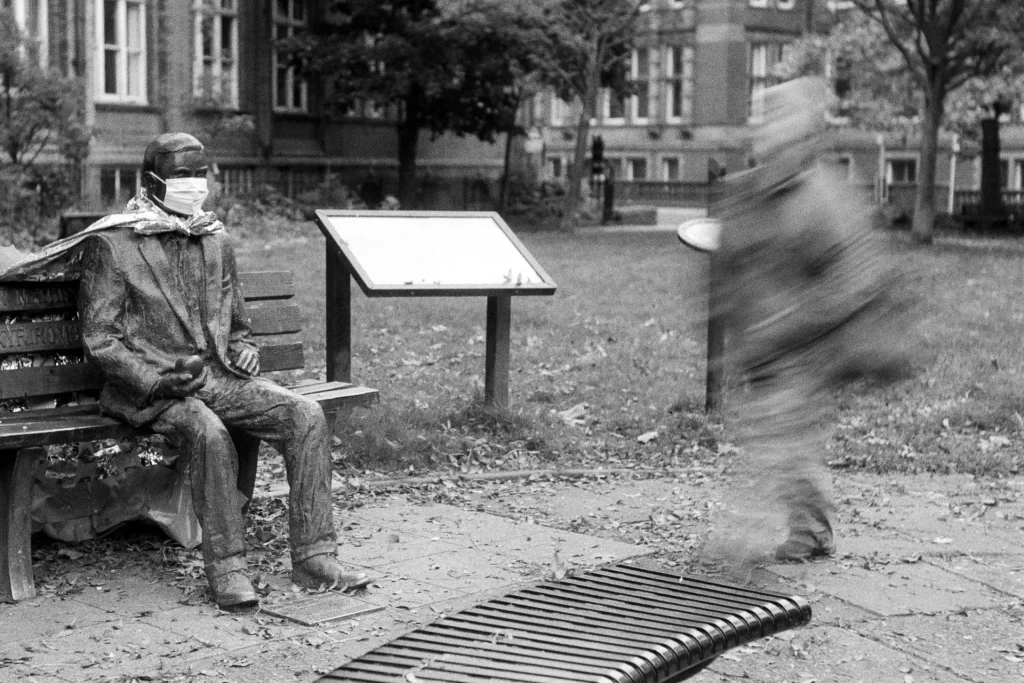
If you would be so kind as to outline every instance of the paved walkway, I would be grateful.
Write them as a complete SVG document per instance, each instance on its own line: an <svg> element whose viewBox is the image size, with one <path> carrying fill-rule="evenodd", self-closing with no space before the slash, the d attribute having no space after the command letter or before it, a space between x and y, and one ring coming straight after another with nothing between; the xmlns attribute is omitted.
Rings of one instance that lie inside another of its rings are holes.
<svg viewBox="0 0 1024 683"><path fill-rule="evenodd" d="M309 627L263 614L228 615L181 587L197 584L195 567L181 569L179 581L153 569L155 550L129 545L118 553L139 556L136 565L99 553L83 556L61 545L66 571L41 588L40 596L16 605L0 605L0 681L311 681L336 666L421 624L549 575L555 555L568 567L584 568L630 558L662 564L682 562L708 525L708 511L723 497L713 481L683 475L639 479L618 476L600 479L500 482L464 487L438 485L428 494L408 490L369 496L365 505L339 516L346 538L339 551L345 561L381 577L361 599L380 611ZM963 477L914 477L895 479L864 476L838 477L840 548L835 559L809 564L764 566L749 577L759 587L809 597L815 614L809 626L726 653L694 681L922 681L1024 681L1024 483L1018 480L988 485ZM306 597L293 592L281 573L260 578L275 589L265 603L278 608Z"/></svg>

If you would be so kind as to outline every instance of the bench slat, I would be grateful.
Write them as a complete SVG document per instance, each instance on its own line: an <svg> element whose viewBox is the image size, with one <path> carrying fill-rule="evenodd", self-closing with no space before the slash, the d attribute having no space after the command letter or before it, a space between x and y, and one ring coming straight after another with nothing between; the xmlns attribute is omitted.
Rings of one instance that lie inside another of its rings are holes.
<svg viewBox="0 0 1024 683"><path fill-rule="evenodd" d="M260 348L260 365L261 373L300 369L304 367L304 356L302 343L298 342L266 345Z"/></svg>
<svg viewBox="0 0 1024 683"><path fill-rule="evenodd" d="M144 430L138 430L113 418L100 415L98 405L92 404L88 406L76 406L82 410L63 414L58 410L38 411L4 414L0 417L0 451L10 449L114 438L118 438L149 433ZM47 413L46 419L41 419L29 413Z"/></svg>
<svg viewBox="0 0 1024 683"><path fill-rule="evenodd" d="M302 385L291 388L296 392L315 400L321 405L325 412L330 412L344 406L356 405L365 407L379 402L379 394L377 390L340 382L330 382L311 385Z"/></svg>
<svg viewBox="0 0 1024 683"><path fill-rule="evenodd" d="M274 304L276 305L247 306L246 312L249 317L250 328L254 336L261 336L298 333L302 330L300 308L295 304Z"/></svg>
<svg viewBox="0 0 1024 683"><path fill-rule="evenodd" d="M74 309L76 305L78 286L77 282L68 284L9 283L0 285L0 312L9 313L58 309Z"/></svg>
<svg viewBox="0 0 1024 683"><path fill-rule="evenodd" d="M60 351L81 348L81 333L78 321L52 321L48 322L16 323L0 326L0 355Z"/></svg>
<svg viewBox="0 0 1024 683"><path fill-rule="evenodd" d="M3 371L0 377L0 399L4 399L50 395L72 392L98 390L102 383L102 376L97 366L91 363L73 363L68 365L33 367Z"/></svg>
<svg viewBox="0 0 1024 683"><path fill-rule="evenodd" d="M237 273L246 301L285 299L294 297L294 286L292 273L288 271L252 271Z"/></svg>
<svg viewBox="0 0 1024 683"><path fill-rule="evenodd" d="M102 385L102 376L97 366L88 362L54 366L31 367L0 371L0 399L48 396L72 392L86 392L97 393ZM300 369L305 366L302 343L295 343L272 344L261 347L261 372L269 372ZM334 400L329 395L325 400Z"/></svg>

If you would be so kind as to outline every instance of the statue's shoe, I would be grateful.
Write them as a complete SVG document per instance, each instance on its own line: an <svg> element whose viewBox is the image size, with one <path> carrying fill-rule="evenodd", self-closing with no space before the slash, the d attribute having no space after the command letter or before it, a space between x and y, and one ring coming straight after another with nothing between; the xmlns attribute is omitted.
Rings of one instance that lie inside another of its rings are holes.
<svg viewBox="0 0 1024 683"><path fill-rule="evenodd" d="M353 573L345 572L335 558L329 555L316 555L294 565L291 574L292 582L305 588L315 589L325 587L330 590L347 591L366 587L374 580L365 573Z"/></svg>
<svg viewBox="0 0 1024 683"><path fill-rule="evenodd" d="M258 597L252 584L241 570L237 570L210 577L209 582L214 599L219 607L227 611L238 611L257 607L259 603Z"/></svg>

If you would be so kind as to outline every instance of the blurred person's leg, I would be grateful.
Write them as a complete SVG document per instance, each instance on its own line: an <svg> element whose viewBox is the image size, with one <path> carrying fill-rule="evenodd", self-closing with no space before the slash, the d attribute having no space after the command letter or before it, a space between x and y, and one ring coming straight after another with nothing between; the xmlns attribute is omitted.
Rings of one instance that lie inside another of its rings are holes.
<svg viewBox="0 0 1024 683"><path fill-rule="evenodd" d="M740 412L746 437L745 450L753 466L762 470L767 488L785 516L788 533L787 540L775 549L776 559L795 560L830 554L834 551L832 523L834 513L831 478L825 462L828 433L821 424L826 399L810 369L801 359L795 358L785 362L776 362L770 372L760 372L751 382Z"/></svg>

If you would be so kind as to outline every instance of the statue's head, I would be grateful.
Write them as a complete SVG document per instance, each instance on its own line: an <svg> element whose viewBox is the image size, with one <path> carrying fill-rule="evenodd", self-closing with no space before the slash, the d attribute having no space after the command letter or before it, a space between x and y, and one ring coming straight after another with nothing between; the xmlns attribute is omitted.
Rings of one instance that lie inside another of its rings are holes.
<svg viewBox="0 0 1024 683"><path fill-rule="evenodd" d="M203 144L193 136L185 133L166 133L158 136L149 143L144 154L142 169L142 183L149 197L165 210L179 215L190 216L201 211L202 205L208 194L207 184L208 160Z"/></svg>
<svg viewBox="0 0 1024 683"><path fill-rule="evenodd" d="M826 81L818 77L802 77L764 89L764 120L755 128L753 136L753 153L759 163L770 162L775 155L797 146L817 142L826 127L826 113L829 97Z"/></svg>

